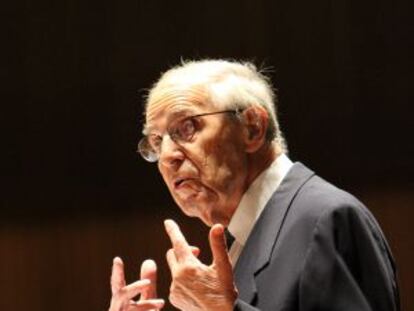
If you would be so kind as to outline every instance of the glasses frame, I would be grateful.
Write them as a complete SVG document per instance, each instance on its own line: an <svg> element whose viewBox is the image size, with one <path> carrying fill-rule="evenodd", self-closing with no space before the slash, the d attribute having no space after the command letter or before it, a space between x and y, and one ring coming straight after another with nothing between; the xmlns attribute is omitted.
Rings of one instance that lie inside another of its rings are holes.
<svg viewBox="0 0 414 311"><path fill-rule="evenodd" d="M141 156L146 161L154 163L158 161L160 156L160 152L158 152L153 149L148 141L148 134L147 136L142 137L139 142L137 146L137 151ZM234 109L230 110L226 110L210 112L193 115L181 118L180 122L186 121L185 120L197 118L207 116L227 113L231 113L235 115L239 115L242 111L241 109ZM171 133L170 127L167 127L167 132L166 132L173 141L177 144L181 146L180 142L175 133ZM163 137L165 134L163 135L159 137Z"/></svg>

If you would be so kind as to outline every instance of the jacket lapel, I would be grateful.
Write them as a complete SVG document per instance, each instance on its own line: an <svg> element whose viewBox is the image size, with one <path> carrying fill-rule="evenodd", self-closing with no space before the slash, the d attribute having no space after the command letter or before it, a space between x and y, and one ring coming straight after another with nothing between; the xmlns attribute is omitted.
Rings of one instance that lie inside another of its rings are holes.
<svg viewBox="0 0 414 311"><path fill-rule="evenodd" d="M254 278L266 266L270 259L280 231L292 201L299 190L306 181L315 174L301 163L295 163L286 176L265 207L253 229L237 262L234 271L235 282L239 292L239 298L248 303L252 303L257 292L256 286Z"/></svg>

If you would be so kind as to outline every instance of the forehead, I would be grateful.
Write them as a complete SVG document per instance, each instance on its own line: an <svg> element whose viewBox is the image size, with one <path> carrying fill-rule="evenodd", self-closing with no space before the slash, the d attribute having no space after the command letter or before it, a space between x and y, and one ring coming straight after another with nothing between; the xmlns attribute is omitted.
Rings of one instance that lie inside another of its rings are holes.
<svg viewBox="0 0 414 311"><path fill-rule="evenodd" d="M180 116L182 116L200 113L207 110L211 105L207 99L207 93L205 88L196 86L186 88L177 86L165 87L156 91L150 96L146 110L146 123L144 128L144 132L147 133L154 129L159 129L165 126L170 120Z"/></svg>

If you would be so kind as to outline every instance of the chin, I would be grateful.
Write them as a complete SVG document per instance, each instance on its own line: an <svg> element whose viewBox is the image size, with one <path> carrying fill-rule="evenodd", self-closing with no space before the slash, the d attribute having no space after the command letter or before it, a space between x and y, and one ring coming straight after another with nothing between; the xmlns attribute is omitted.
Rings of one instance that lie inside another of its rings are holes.
<svg viewBox="0 0 414 311"><path fill-rule="evenodd" d="M202 222L208 226L212 226L215 223L209 210L209 207L204 204L201 204L192 200L190 201L184 201L176 200L176 202L180 208L181 210L186 216L200 219Z"/></svg>

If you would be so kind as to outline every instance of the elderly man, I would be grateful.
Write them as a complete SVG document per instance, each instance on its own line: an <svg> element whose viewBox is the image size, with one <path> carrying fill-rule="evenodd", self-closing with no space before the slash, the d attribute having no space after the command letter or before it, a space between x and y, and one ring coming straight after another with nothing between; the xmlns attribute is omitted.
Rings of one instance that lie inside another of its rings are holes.
<svg viewBox="0 0 414 311"><path fill-rule="evenodd" d="M205 60L185 63L166 72L150 91L146 105L144 137L139 144L139 151L145 160L158 163L158 168L176 203L187 216L199 218L211 228L209 238L213 259L209 266L197 259L198 250L190 246L174 221L166 219L165 227L173 247L167 251L167 259L172 275L169 300L177 308L183 310L367 310L384 311L399 310L398 289L396 282L394 262L388 245L374 217L357 199L320 178L301 163L292 163L286 154L286 146L277 121L275 106L276 98L268 79L251 64L220 60ZM113 293L110 311L162 309L165 301L156 298L156 264L152 261L144 261L141 270L141 280L129 285L125 284L122 261L118 257L114 261L111 283ZM227 251L225 236L228 232L234 239ZM139 301L132 300L137 294L141 294Z"/></svg>

